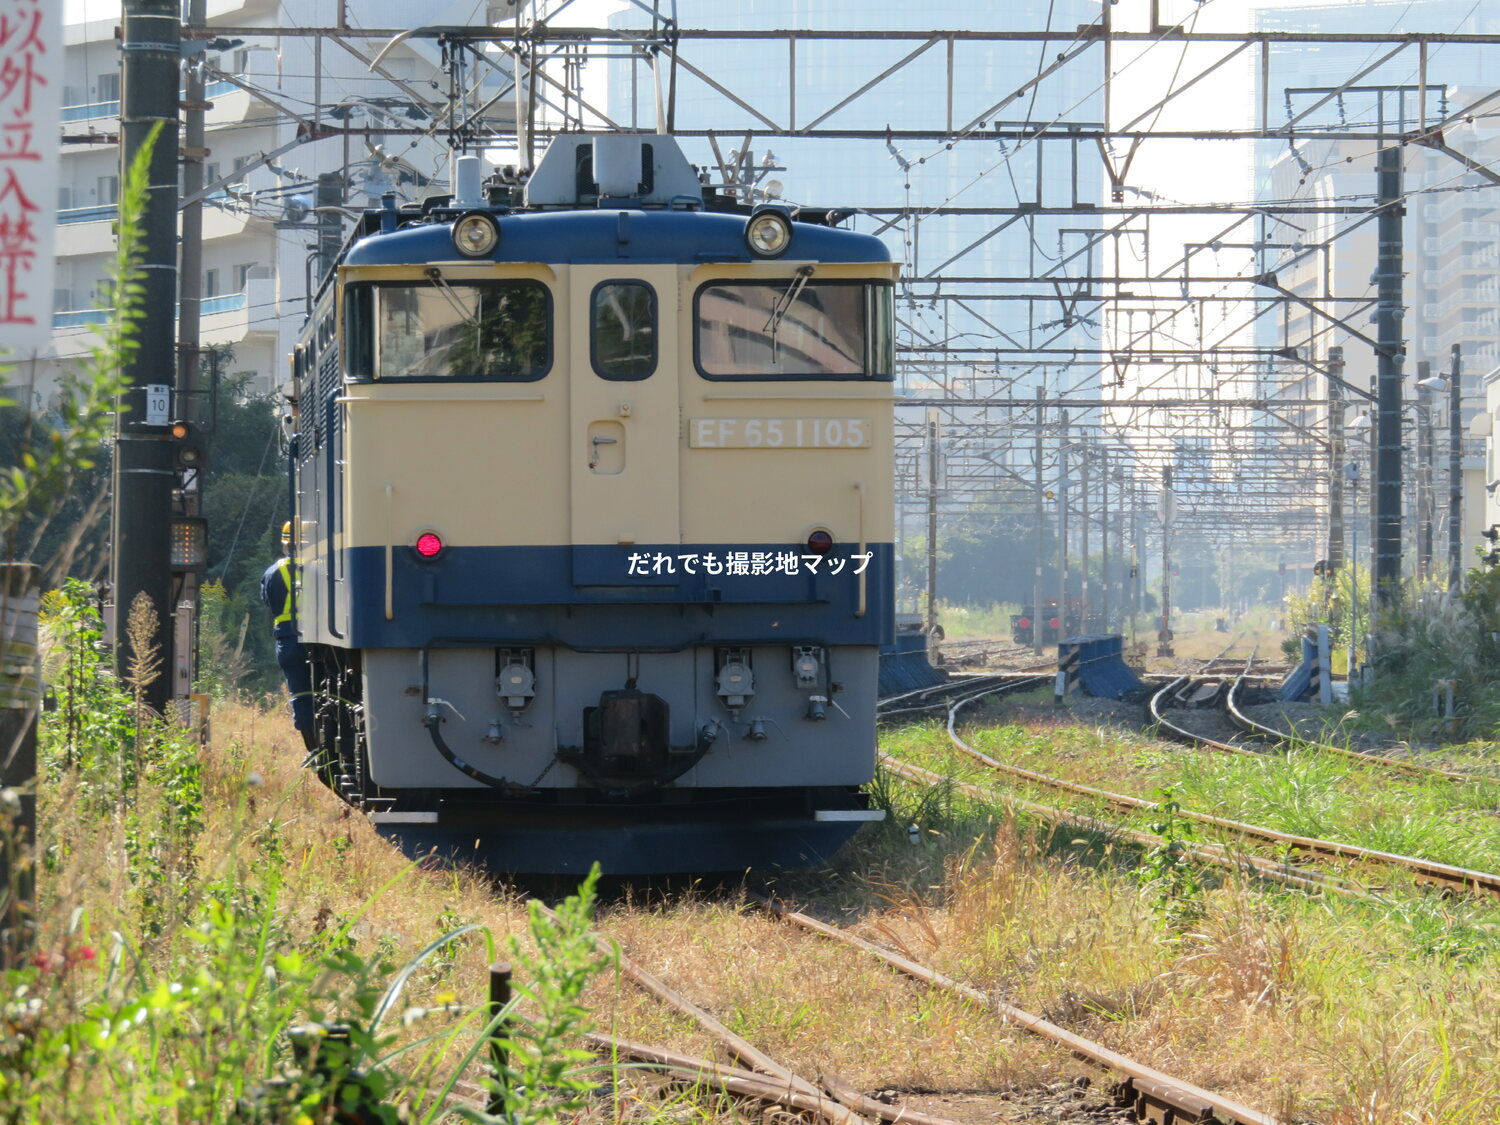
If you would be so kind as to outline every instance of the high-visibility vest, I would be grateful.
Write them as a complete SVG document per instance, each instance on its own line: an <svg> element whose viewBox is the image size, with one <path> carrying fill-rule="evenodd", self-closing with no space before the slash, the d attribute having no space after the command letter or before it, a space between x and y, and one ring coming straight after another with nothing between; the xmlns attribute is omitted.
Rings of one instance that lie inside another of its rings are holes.
<svg viewBox="0 0 1500 1125"><path fill-rule="evenodd" d="M294 575L294 565L290 558L283 557L276 565L278 574L283 582L286 593L283 607L274 619L273 627L292 622L294 599L293 591Z"/></svg>

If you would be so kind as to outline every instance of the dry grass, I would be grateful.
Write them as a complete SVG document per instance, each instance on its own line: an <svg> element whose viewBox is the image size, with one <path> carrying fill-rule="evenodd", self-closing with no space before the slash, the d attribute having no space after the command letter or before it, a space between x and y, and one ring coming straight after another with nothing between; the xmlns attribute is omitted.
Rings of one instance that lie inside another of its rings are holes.
<svg viewBox="0 0 1500 1125"><path fill-rule="evenodd" d="M1192 920L1176 928L1152 909L1153 898L1113 866L1081 866L1039 837L1005 824L988 847L950 861L946 879L918 885L864 916L865 936L907 948L920 959L1166 1071L1293 1120L1340 1125L1399 1122L1465 1125L1500 1122L1500 987L1495 984L1500 945L1493 909L1423 896L1393 900L1389 906L1318 900L1230 884L1200 893Z"/></svg>
<svg viewBox="0 0 1500 1125"><path fill-rule="evenodd" d="M889 946L1173 1074L1293 1120L1333 1125L1493 1125L1500 1122L1500 987L1496 986L1497 938L1491 916L1428 898L1401 899L1384 909L1227 885L1203 891L1192 921L1173 930L1114 856L1061 842L958 800L907 791L898 824L858 841L833 869L781 880L782 893ZM864 1089L936 1090L944 1100L925 1107L967 1121L1027 1121L1058 1108L1083 1064L942 994L900 978L875 960L766 919L731 892L616 899L603 909L599 924L633 957L764 1050L807 1077L834 1072ZM312 934L347 923L356 948L400 962L461 921L479 921L504 935L522 928L521 900L473 872L415 868L299 767L301 752L290 724L249 707L222 707L205 763L207 825L198 843L200 886L227 894L243 872L275 867L286 875L276 904L290 933ZM44 882L46 943L58 944L72 910L83 907L93 933L130 926L133 899L117 827L66 820L72 799L66 785L43 795L55 863ZM701 1031L608 972L590 992L602 1031L711 1056L717 1051ZM753 1104L687 1094L632 1076L599 1105L596 1121L722 1121L763 1118ZM468 940L453 956L417 973L407 1003L429 1007L455 991L463 1004L483 997L484 944ZM907 819L921 823L920 847L906 842Z"/></svg>

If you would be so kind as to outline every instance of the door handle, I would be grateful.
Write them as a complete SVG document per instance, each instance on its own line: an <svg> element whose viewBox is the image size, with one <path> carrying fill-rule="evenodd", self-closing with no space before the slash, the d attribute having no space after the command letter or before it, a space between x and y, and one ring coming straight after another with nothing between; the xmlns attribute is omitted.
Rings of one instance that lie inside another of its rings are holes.
<svg viewBox="0 0 1500 1125"><path fill-rule="evenodd" d="M591 444L590 455L588 463L588 467L592 469L597 467L599 456L599 447L603 445L617 444L617 439L613 438L596 436L590 438Z"/></svg>

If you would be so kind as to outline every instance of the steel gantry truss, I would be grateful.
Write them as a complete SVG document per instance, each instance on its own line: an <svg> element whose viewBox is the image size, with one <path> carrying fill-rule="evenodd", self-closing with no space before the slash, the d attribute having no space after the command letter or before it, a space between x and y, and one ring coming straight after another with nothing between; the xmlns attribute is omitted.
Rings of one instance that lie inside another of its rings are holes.
<svg viewBox="0 0 1500 1125"><path fill-rule="evenodd" d="M1191 162L1283 152L1309 170L1307 147L1327 142L1356 146L1371 167L1380 150L1431 150L1452 158L1455 190L1500 183L1500 174L1452 142L1453 128L1500 111L1500 89L1448 102L1442 50L1458 45L1500 48L1500 36L1414 29L1391 33L1199 29L1195 4L1178 20L1156 0L1101 5L1092 23L1041 30L730 29L713 26L715 5L634 0L612 28L574 26L575 0L523 3L496 27L360 28L344 16L332 27L187 29L186 36L262 39L296 35L363 60L424 118L352 127L323 103L293 109L243 77L219 74L298 122L301 138L448 133L457 146L509 152L523 172L550 135L569 130L667 130L694 146L716 188L748 200L775 197L771 172L796 171L820 145L860 153L839 198L803 201L846 209L854 226L886 237L905 260L898 294L899 382L905 399L897 432L898 486L906 503L924 502L918 469L936 410L945 466L941 504L953 514L1003 495L1024 508L1092 445L1109 461L1120 504L1150 513L1162 508L1162 470L1174 471L1176 536L1239 534L1305 545L1345 521L1329 467L1346 439L1331 422L1374 396L1372 386L1329 361L1335 347L1391 358L1390 319L1378 337L1367 321L1390 307L1390 290L1339 291L1330 261L1338 247L1368 239L1400 200L1361 194L1177 201L1172 183L1145 171L1155 146L1193 144ZM441 43L452 79L446 92L413 87L382 67L388 45L414 36ZM1298 78L1311 50L1348 58L1341 80L1312 89ZM972 78L997 57L1022 63L1021 78L1000 89ZM1249 90L1242 121L1207 95L1229 77ZM1405 89L1399 112L1371 111L1362 93ZM610 98L582 78L586 66L609 71Z"/></svg>

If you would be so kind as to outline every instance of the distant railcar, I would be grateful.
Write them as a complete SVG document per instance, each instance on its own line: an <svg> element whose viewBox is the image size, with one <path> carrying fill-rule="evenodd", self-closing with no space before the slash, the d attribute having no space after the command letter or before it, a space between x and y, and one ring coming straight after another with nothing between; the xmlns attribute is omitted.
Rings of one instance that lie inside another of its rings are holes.
<svg viewBox="0 0 1500 1125"><path fill-rule="evenodd" d="M570 135L555 140L521 192L460 158L456 200L368 213L321 292L293 359L298 424L290 462L303 574L295 614L315 672L320 774L410 849L442 846L514 871L675 872L814 862L838 847L871 813L860 787L873 777L878 648L892 638L892 287L897 271L881 241L781 207L733 208L711 197L669 137Z"/></svg>

